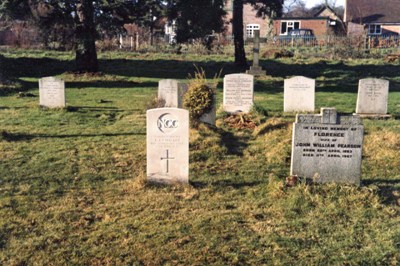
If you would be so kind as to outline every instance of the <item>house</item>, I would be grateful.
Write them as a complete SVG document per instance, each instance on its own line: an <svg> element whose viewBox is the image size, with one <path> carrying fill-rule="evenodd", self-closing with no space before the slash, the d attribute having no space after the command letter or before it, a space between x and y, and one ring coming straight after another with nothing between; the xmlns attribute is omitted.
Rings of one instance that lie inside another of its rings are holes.
<svg viewBox="0 0 400 266"><path fill-rule="evenodd" d="M388 34L400 34L400 0L346 0L344 21L347 23L347 34L351 36L358 35L362 35L366 33L371 36L376 36Z"/></svg>
<svg viewBox="0 0 400 266"><path fill-rule="evenodd" d="M274 19L273 26L273 35L276 36L287 35L291 30L298 29L311 29L315 36L338 35L344 34L345 31L344 24L340 17L328 6L325 6L313 15L305 17L283 17Z"/></svg>
<svg viewBox="0 0 400 266"><path fill-rule="evenodd" d="M36 45L37 47L40 43L40 39L39 32L37 28L27 21L16 20L11 22L0 21L0 45L12 46L17 47L28 47Z"/></svg>
<svg viewBox="0 0 400 266"><path fill-rule="evenodd" d="M270 25L270 21L268 17L257 17L257 10L253 9L255 8L249 4L245 4L243 7L244 38L253 38L255 29L260 31L260 36L265 37L270 33L271 29ZM227 0L225 3L224 8L226 15L224 19L226 25L225 30L221 35L227 39L231 39L233 35L232 24L231 22L233 18L233 0ZM174 42L174 39L176 35L176 21L170 21L166 23L164 30L166 38L170 43Z"/></svg>
<svg viewBox="0 0 400 266"><path fill-rule="evenodd" d="M270 31L269 18L265 17L257 17L257 11L249 4L245 4L243 7L243 13L244 35L245 38L250 38L254 37L254 30L260 30L260 36L264 37L268 35ZM227 0L225 7L226 15L225 20L227 24L226 30L224 35L229 36L233 36L232 29L232 25L231 21L233 17L233 0Z"/></svg>

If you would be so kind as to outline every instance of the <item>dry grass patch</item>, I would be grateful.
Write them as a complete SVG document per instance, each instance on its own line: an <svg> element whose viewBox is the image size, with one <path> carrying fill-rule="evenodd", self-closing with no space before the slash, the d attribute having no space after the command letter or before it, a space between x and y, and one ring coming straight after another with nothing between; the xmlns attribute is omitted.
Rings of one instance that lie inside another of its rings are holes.
<svg viewBox="0 0 400 266"><path fill-rule="evenodd" d="M400 143L399 132L394 131L390 129L382 129L375 131L373 131L365 135L364 142L364 154L365 158L364 163L364 173L374 178L385 179L391 179L396 177L400 178L400 158L399 154L400 148Z"/></svg>

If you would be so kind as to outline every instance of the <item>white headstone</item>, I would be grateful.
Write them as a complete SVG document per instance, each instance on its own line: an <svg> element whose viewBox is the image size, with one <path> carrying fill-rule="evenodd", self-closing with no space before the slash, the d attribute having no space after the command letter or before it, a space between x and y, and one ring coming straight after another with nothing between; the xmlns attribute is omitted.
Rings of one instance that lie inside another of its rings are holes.
<svg viewBox="0 0 400 266"><path fill-rule="evenodd" d="M65 97L65 85L63 80L55 77L46 77L39 80L39 90L40 102L40 106L51 108L62 108L66 106Z"/></svg>
<svg viewBox="0 0 400 266"><path fill-rule="evenodd" d="M187 110L175 108L161 108L157 109L151 109L147 111L147 177L149 181L164 183L172 183L177 182L184 183L188 183L189 179L189 114Z"/></svg>
<svg viewBox="0 0 400 266"><path fill-rule="evenodd" d="M186 92L187 92L188 88L187 84L183 83L179 83L177 80L171 79L165 79L159 81L158 94L158 99L163 101L164 103L164 107L169 107L182 108L183 104L183 97Z"/></svg>
<svg viewBox="0 0 400 266"><path fill-rule="evenodd" d="M307 112L314 112L315 106L315 80L313 79L301 76L296 76L289 79L284 79L284 112L298 112L302 111Z"/></svg>
<svg viewBox="0 0 400 266"><path fill-rule="evenodd" d="M358 96L357 100L356 113L359 114L379 114L383 115L387 114L387 110L389 87L389 81L381 79L368 78L359 80Z"/></svg>
<svg viewBox="0 0 400 266"><path fill-rule="evenodd" d="M360 184L362 151L364 128L360 117L356 115L350 116L344 116L338 115L335 108L321 108L321 115L311 115L297 114L293 129L291 171L291 175L308 178L320 183L330 182Z"/></svg>
<svg viewBox="0 0 400 266"><path fill-rule="evenodd" d="M231 74L224 77L223 102L223 107L224 111L233 113L234 112L249 112L253 105L254 78L253 75L245 74Z"/></svg>

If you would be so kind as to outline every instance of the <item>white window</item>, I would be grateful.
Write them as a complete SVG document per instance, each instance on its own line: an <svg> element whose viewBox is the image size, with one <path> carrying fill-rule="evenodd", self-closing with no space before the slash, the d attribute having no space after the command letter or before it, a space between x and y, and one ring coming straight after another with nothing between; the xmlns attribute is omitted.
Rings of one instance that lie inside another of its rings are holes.
<svg viewBox="0 0 400 266"><path fill-rule="evenodd" d="M381 25L377 24L372 24L368 26L370 27L369 28L368 33L371 35L378 35L382 33L381 29Z"/></svg>
<svg viewBox="0 0 400 266"><path fill-rule="evenodd" d="M246 37L251 38L255 37L254 36L254 30L260 30L260 25L258 24L248 24L246 27Z"/></svg>
<svg viewBox="0 0 400 266"><path fill-rule="evenodd" d="M282 35L286 35L292 30L301 28L300 27L300 22L298 21L281 21L281 30L280 34Z"/></svg>

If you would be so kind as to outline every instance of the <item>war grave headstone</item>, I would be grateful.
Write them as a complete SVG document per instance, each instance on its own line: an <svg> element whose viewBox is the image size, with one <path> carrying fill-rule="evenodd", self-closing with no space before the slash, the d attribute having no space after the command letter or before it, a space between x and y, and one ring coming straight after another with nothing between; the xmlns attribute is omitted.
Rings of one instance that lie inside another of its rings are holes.
<svg viewBox="0 0 400 266"><path fill-rule="evenodd" d="M296 76L289 79L284 79L284 112L298 112L302 111L307 112L314 112L315 106L315 80L313 79L301 76Z"/></svg>
<svg viewBox="0 0 400 266"><path fill-rule="evenodd" d="M169 107L182 108L183 104L183 98L188 89L188 85L184 83L181 83L176 80L172 79L164 79L159 81L158 92L158 99L163 103L163 107Z"/></svg>
<svg viewBox="0 0 400 266"><path fill-rule="evenodd" d="M387 115L388 95L389 91L389 80L370 78L359 80L358 95L357 100L356 113L363 117L390 117L390 115Z"/></svg>
<svg viewBox="0 0 400 266"><path fill-rule="evenodd" d="M224 77L223 98L223 110L230 113L239 112L249 112L253 105L254 78L253 75L245 74L229 74Z"/></svg>
<svg viewBox="0 0 400 266"><path fill-rule="evenodd" d="M337 114L336 108L321 108L321 114L297 114L293 129L291 167L291 175L295 175L306 178L318 183L334 182L341 183L360 184L362 152L364 129L361 118L357 115L343 115Z"/></svg>
<svg viewBox="0 0 400 266"><path fill-rule="evenodd" d="M246 71L247 74L250 74L254 76L259 76L266 75L266 71L262 69L262 68L259 64L260 44L260 31L258 30L254 30L254 39L253 58L253 63L249 70Z"/></svg>
<svg viewBox="0 0 400 266"><path fill-rule="evenodd" d="M189 113L187 110L175 108L159 108L157 109L151 109L147 111L147 178L149 181L161 183L189 183Z"/></svg>
<svg viewBox="0 0 400 266"><path fill-rule="evenodd" d="M65 84L63 80L55 77L47 77L39 79L39 90L40 106L44 107L53 108L62 108L66 106L65 95Z"/></svg>

